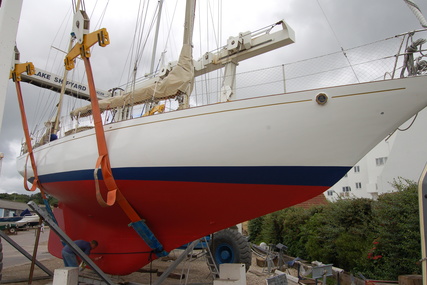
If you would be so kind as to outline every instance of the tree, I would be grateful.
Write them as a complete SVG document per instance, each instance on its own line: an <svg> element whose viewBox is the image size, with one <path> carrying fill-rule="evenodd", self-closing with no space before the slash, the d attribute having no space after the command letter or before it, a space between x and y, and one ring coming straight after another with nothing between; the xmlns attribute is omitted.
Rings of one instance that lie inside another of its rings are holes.
<svg viewBox="0 0 427 285"><path fill-rule="evenodd" d="M248 224L249 238L250 241L257 244L261 242L262 241L261 234L262 228L263 226L264 216L261 216L254 219L250 220Z"/></svg>
<svg viewBox="0 0 427 285"><path fill-rule="evenodd" d="M303 258L309 255L306 250L306 245L309 234L304 230L304 226L307 222L314 214L319 212L323 210L323 206L321 206L308 209L297 207L292 207L284 210L285 215L283 217L283 230L282 243L288 247L288 253L293 256L297 257L298 256Z"/></svg>
<svg viewBox="0 0 427 285"><path fill-rule="evenodd" d="M9 193L0 193L0 199L13 201L17 202L28 203L29 201L33 201L38 204L44 204L42 196L40 192L37 193L29 195L25 194ZM53 196L46 195L49 203L51 205L58 202L56 198L52 197Z"/></svg>
<svg viewBox="0 0 427 285"><path fill-rule="evenodd" d="M418 262L421 258L421 251L418 202L418 186L415 182L400 178L392 183L393 187L398 191L381 195L378 200L373 209L375 230L375 239L372 240L372 246L367 255L366 276L383 279L397 280L398 275L407 274L421 274L421 267Z"/></svg>
<svg viewBox="0 0 427 285"><path fill-rule="evenodd" d="M257 219L256 234L257 238L268 243L282 243L288 247L288 254L308 260L317 260L325 263L329 263L353 273L361 272L365 277L372 279L397 280L399 275L408 274L421 274L421 267L419 263L421 252L418 201L418 186L415 182L400 178L392 183L397 192L382 194L377 201L362 198L354 199L342 199L327 205L306 209L292 207Z"/></svg>

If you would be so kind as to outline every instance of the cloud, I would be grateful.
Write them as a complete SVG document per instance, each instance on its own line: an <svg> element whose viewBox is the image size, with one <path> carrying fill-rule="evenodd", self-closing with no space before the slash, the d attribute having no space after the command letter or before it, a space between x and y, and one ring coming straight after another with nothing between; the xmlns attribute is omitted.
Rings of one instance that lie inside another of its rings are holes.
<svg viewBox="0 0 427 285"><path fill-rule="evenodd" d="M2 146L6 145L7 146L4 150L4 158L0 161L1 165L0 178L0 193L11 193L13 192L18 193L26 193L26 192L23 186L23 179L18 173L16 167L15 159L19 155L21 147L20 140L14 139L2 141Z"/></svg>

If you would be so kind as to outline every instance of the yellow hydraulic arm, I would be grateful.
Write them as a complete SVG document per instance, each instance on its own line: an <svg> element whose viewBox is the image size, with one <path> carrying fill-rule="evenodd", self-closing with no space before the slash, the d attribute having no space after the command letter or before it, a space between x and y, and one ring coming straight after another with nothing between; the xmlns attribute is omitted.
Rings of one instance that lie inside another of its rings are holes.
<svg viewBox="0 0 427 285"><path fill-rule="evenodd" d="M66 70L72 70L74 67L74 59L80 55L84 58L88 58L91 54L90 49L94 44L98 43L102 47L104 47L110 43L109 39L109 35L106 29L104 28L88 34L83 35L83 43L77 43L70 51L67 55L64 60Z"/></svg>

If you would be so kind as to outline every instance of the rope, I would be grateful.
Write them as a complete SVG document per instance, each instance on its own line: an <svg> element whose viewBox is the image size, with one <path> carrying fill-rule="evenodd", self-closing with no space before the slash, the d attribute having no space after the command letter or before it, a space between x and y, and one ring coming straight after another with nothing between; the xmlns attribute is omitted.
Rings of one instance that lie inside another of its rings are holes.
<svg viewBox="0 0 427 285"><path fill-rule="evenodd" d="M404 0L404 1L408 6L409 8L414 14L419 21L422 27L427 28L427 22L422 13L419 7L411 0Z"/></svg>
<svg viewBox="0 0 427 285"><path fill-rule="evenodd" d="M400 77L403 78L405 70L409 71L408 72L408 76L412 76L417 74L417 68L414 64L414 57L413 53L418 52L418 46L420 46L420 50L422 50L422 45L427 41L424 39L419 39L415 41L411 43L411 45L407 47L405 56L404 57L404 61L403 68L401 71ZM412 34L409 38L408 36L408 42L410 38L412 41Z"/></svg>
<svg viewBox="0 0 427 285"><path fill-rule="evenodd" d="M402 129L398 128L394 130L391 134L389 134L385 140L386 143L390 138L397 130L402 131L406 131L411 128L416 119L418 115L418 112L414 117L412 121L408 127L404 129Z"/></svg>
<svg viewBox="0 0 427 285"><path fill-rule="evenodd" d="M360 81L346 53L335 32L332 26L321 5L319 1L320 0L317 0L317 2L328 24L337 42L340 47L342 52L346 59L349 65L352 70L355 77L358 83L360 83Z"/></svg>
<svg viewBox="0 0 427 285"><path fill-rule="evenodd" d="M405 131L409 129L410 127L411 129L411 127L415 121L418 115L418 112L414 117L412 121L408 127L404 129L396 128L400 131Z"/></svg>

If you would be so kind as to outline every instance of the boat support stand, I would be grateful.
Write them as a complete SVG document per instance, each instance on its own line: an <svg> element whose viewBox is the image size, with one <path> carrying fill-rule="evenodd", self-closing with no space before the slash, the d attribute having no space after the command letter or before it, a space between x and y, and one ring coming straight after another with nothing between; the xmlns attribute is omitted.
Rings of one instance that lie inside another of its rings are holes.
<svg viewBox="0 0 427 285"><path fill-rule="evenodd" d="M108 285L116 285L116 283L113 283L110 279L91 259L77 246L75 244L62 230L54 221L49 215L46 211L40 208L35 202L31 201L27 204L50 226L50 229L54 231L61 239L64 243L71 247L76 254Z"/></svg>
<svg viewBox="0 0 427 285"><path fill-rule="evenodd" d="M40 208L35 202L31 201L28 204L50 227L61 239L65 243L70 246L77 255L107 284L112 285L118 285L112 282L108 276L71 240L62 230L49 215L46 210ZM168 268L159 278L154 284L157 285L161 284L184 259L194 248L201 240L194 240L186 249ZM143 284L134 283L132 282L127 284L137 285L141 285ZM44 266L41 264L37 263L38 266ZM0 230L0 235L4 236L3 235ZM49 275L52 275L51 271Z"/></svg>
<svg viewBox="0 0 427 285"><path fill-rule="evenodd" d="M154 284L154 285L158 285L162 283L179 264L181 263L200 241L201 240L195 240L187 247L185 251L181 253L181 254L167 269L159 278Z"/></svg>
<svg viewBox="0 0 427 285"><path fill-rule="evenodd" d="M38 266L41 269L48 275L47 278L51 278L53 276L53 272L51 271L37 260L36 258L38 243L39 232L38 231L36 242L34 248L33 256L32 256L23 248L13 240L4 232L0 230L0 237L4 240L6 241L23 255L31 261L32 261L32 268L33 269L34 264ZM31 269L30 274L31 272L28 285L29 284L35 279L32 275L33 271ZM40 279L46 279L43 277L41 278L37 278ZM2 280L3 282L6 280ZM40 229L37 230L40 231Z"/></svg>

